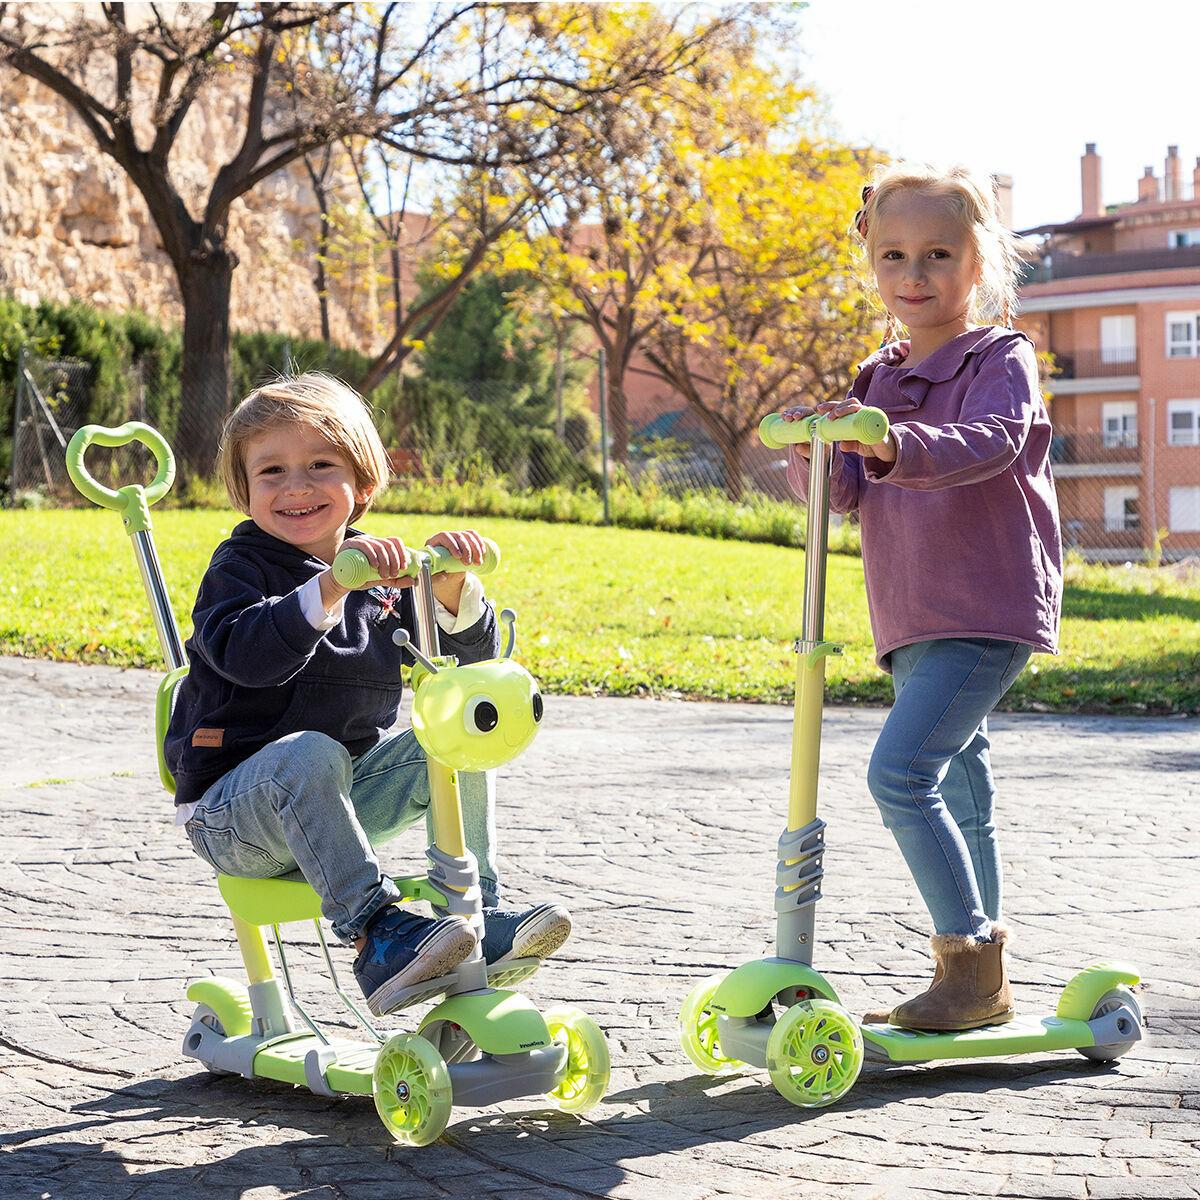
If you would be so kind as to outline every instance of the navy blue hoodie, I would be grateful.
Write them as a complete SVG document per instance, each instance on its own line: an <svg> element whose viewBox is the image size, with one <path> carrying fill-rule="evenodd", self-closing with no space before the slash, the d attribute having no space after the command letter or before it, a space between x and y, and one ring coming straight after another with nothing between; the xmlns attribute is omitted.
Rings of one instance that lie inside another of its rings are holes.
<svg viewBox="0 0 1200 1200"><path fill-rule="evenodd" d="M193 613L194 632L185 644L190 670L180 685L165 742L166 761L176 781L175 804L195 803L216 780L269 743L294 732L317 731L336 739L355 757L372 748L397 719L401 693L401 661L411 661L392 641L393 632L402 627L417 635L411 590L404 590L392 616L370 592L349 592L341 622L325 632L313 628L302 611L298 589L328 567L326 563L268 534L247 519L216 550L200 585ZM473 627L455 636L438 630L442 651L468 664L498 655L499 635L492 605L486 603L484 615Z"/></svg>

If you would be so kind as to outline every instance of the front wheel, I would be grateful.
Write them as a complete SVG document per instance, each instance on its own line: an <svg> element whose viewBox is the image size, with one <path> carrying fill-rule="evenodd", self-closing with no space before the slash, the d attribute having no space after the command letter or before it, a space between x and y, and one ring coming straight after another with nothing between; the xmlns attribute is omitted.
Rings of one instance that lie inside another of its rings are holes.
<svg viewBox="0 0 1200 1200"><path fill-rule="evenodd" d="M744 1062L725 1056L721 1050L718 1029L718 1015L709 1006L725 976L716 975L699 982L688 994L681 1009L679 1032L681 1047L693 1065L706 1074L718 1075L736 1071L745 1066Z"/></svg>
<svg viewBox="0 0 1200 1200"><path fill-rule="evenodd" d="M437 1049L422 1036L401 1032L390 1038L379 1050L373 1073L372 1088L375 1107L384 1125L398 1142L412 1146L424 1146L436 1140L446 1128L452 1108L452 1085L447 1065Z"/></svg>
<svg viewBox="0 0 1200 1200"><path fill-rule="evenodd" d="M1097 1002L1089 1019L1094 1020L1122 1008L1130 1010L1136 1017L1136 1028L1130 1021L1128 1032L1135 1035L1127 1041L1109 1044L1078 1047L1079 1052L1086 1058L1100 1062L1116 1061L1134 1047L1140 1039L1140 1032L1144 1027L1144 1018L1139 1004L1131 990L1124 987L1116 987L1103 995ZM1126 1030L1122 1027L1125 1021L1118 1021L1118 1027L1123 1034Z"/></svg>
<svg viewBox="0 0 1200 1200"><path fill-rule="evenodd" d="M578 1009L562 1006L545 1013L545 1021L552 1040L567 1048L567 1057L558 1086L547 1095L557 1108L570 1113L583 1113L598 1104L607 1090L611 1070L609 1053L603 1032L592 1018Z"/></svg>
<svg viewBox="0 0 1200 1200"><path fill-rule="evenodd" d="M798 1003L787 1009L774 1026L767 1043L766 1061L771 1080L778 1092L791 1103L803 1108L817 1108L833 1104L848 1092L858 1077L864 1058L864 1047L859 1027L851 1015L838 1004L824 1000L810 1000Z"/></svg>

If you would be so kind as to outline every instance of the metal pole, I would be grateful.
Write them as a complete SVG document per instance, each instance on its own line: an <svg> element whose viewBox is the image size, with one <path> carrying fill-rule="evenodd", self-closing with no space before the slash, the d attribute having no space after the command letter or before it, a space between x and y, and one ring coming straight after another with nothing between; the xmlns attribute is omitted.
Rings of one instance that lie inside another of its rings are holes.
<svg viewBox="0 0 1200 1200"><path fill-rule="evenodd" d="M555 379L556 413L556 434L559 439L563 438L565 425L563 403L563 334L560 320L555 320L556 344Z"/></svg>
<svg viewBox="0 0 1200 1200"><path fill-rule="evenodd" d="M15 501L17 490L18 472L20 460L21 430L21 410L24 391L25 359L26 350L24 344L19 348L17 382L14 409L13 436L11 454L9 504Z"/></svg>
<svg viewBox="0 0 1200 1200"><path fill-rule="evenodd" d="M1147 481L1149 520L1149 535L1151 539L1148 545L1151 549L1157 542L1158 530L1156 499L1155 458L1155 444L1157 436L1156 401L1155 397L1149 397L1149 432L1147 452ZM1143 540L1145 544L1145 534Z"/></svg>
<svg viewBox="0 0 1200 1200"><path fill-rule="evenodd" d="M607 426L607 357L605 347L599 349L599 410L601 429L602 473L603 517L605 526L610 523L609 498L608 437Z"/></svg>

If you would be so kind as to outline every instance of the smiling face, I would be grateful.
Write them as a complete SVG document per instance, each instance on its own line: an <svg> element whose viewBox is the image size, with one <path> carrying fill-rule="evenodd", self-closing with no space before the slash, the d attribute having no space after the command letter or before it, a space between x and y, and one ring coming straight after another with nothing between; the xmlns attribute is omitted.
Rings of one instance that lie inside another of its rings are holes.
<svg viewBox="0 0 1200 1200"><path fill-rule="evenodd" d="M369 495L356 486L354 469L344 454L329 443L316 429L299 423L274 426L246 440L242 453L249 498L249 515L262 530L328 563L336 555L356 505L364 504Z"/></svg>
<svg viewBox="0 0 1200 1200"><path fill-rule="evenodd" d="M971 304L981 273L972 239L950 200L916 190L903 190L889 197L874 217L872 263L881 297L888 310L909 329L912 343L911 357L922 357L970 327Z"/></svg>

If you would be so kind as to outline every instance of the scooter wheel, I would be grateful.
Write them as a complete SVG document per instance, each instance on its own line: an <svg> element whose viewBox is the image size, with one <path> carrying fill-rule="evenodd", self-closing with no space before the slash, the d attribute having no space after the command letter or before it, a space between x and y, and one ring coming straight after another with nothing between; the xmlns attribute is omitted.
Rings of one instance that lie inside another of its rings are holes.
<svg viewBox="0 0 1200 1200"><path fill-rule="evenodd" d="M1089 1019L1093 1020L1123 1007L1135 1014L1138 1028L1129 1030L1134 1035L1127 1041L1102 1045L1078 1047L1080 1054L1089 1059L1100 1062L1111 1062L1116 1061L1136 1045L1140 1039L1141 1031L1144 1027L1144 1018L1139 1004L1131 990L1124 987L1116 987L1103 995L1097 1002Z"/></svg>
<svg viewBox="0 0 1200 1200"><path fill-rule="evenodd" d="M398 1142L412 1146L424 1146L436 1140L446 1128L452 1108L452 1086L447 1064L434 1046L420 1035L402 1033L392 1036L380 1049L374 1066L372 1086L375 1107L384 1125Z"/></svg>
<svg viewBox="0 0 1200 1200"><path fill-rule="evenodd" d="M800 1108L817 1108L833 1104L848 1092L858 1077L864 1058L863 1042L857 1023L845 1009L831 1001L812 1000L798 1003L785 1011L770 1034L766 1051L766 1063L773 1085L783 1097Z"/></svg>
<svg viewBox="0 0 1200 1200"><path fill-rule="evenodd" d="M558 1086L547 1096L559 1110L574 1113L586 1112L600 1102L608 1087L611 1069L609 1052L603 1032L592 1018L578 1009L562 1005L545 1013L545 1021L552 1039L567 1048L567 1060Z"/></svg>
<svg viewBox="0 0 1200 1200"><path fill-rule="evenodd" d="M708 1007L724 976L715 975L700 982L688 993L681 1010L679 1032L681 1047L694 1066L704 1073L718 1075L736 1071L746 1066L744 1062L725 1056L721 1051L716 1013Z"/></svg>

